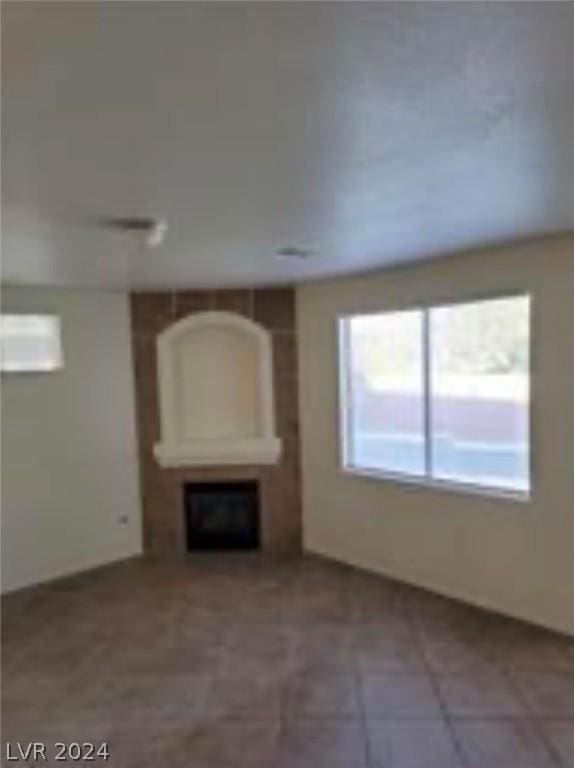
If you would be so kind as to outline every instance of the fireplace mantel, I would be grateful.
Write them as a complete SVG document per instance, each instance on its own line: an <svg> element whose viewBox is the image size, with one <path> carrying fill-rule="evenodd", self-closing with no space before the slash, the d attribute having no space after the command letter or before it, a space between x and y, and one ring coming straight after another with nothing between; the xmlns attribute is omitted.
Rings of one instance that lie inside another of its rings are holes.
<svg viewBox="0 0 574 768"><path fill-rule="evenodd" d="M229 312L210 311L193 314L169 326L157 339L161 439L154 447L155 458L162 467L276 464L281 452L281 441L275 434L272 346L269 332L252 320Z"/></svg>
<svg viewBox="0 0 574 768"><path fill-rule="evenodd" d="M156 443L154 453L159 464L164 468L175 467L242 465L261 465L274 464L278 461L281 451L281 441L277 438L255 438L239 440L200 440L183 443L170 444L165 442Z"/></svg>

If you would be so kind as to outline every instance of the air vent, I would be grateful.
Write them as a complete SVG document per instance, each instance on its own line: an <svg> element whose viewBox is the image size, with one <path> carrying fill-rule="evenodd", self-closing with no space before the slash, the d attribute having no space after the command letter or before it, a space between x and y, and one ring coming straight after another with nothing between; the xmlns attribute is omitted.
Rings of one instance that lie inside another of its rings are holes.
<svg viewBox="0 0 574 768"><path fill-rule="evenodd" d="M303 260L311 257L312 253L309 249L299 247L291 246L286 246L278 249L276 253L278 257L286 259L294 259Z"/></svg>
<svg viewBox="0 0 574 768"><path fill-rule="evenodd" d="M167 231L167 223L165 219L159 219L148 217L116 217L113 216L100 218L97 223L102 227L120 232L130 233L142 238L144 244L149 248L157 248L163 241Z"/></svg>

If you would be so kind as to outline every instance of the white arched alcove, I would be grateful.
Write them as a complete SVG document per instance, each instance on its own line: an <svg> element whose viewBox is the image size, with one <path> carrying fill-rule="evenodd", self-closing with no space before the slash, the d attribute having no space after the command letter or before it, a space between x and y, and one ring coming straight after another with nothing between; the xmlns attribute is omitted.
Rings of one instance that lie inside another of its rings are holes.
<svg viewBox="0 0 574 768"><path fill-rule="evenodd" d="M271 464L278 460L281 444L275 433L272 354L271 337L265 329L245 317L225 312L214 311L191 315L172 325L159 336L157 344L160 405L161 441L154 446L155 455L161 465L166 467L203 465L244 464Z"/></svg>

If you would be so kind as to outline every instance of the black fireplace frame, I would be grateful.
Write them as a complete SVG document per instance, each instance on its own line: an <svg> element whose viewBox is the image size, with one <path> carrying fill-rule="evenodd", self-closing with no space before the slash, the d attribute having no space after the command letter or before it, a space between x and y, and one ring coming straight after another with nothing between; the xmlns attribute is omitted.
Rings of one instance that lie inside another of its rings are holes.
<svg viewBox="0 0 574 768"><path fill-rule="evenodd" d="M186 548L188 552L205 551L222 551L255 550L260 548L261 531L260 518L259 485L256 480L241 480L237 481L189 481L184 483L183 490L184 523Z"/></svg>

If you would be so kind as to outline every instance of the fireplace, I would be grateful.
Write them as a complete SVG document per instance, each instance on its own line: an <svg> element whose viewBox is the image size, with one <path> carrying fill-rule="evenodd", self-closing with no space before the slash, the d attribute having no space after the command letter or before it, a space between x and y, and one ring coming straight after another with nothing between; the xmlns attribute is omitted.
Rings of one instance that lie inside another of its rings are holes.
<svg viewBox="0 0 574 768"><path fill-rule="evenodd" d="M295 292L289 288L133 293L131 297L133 354L136 385L144 546L146 552L163 557L180 557L186 553L188 540L194 550L206 532L193 513L184 511L184 485L190 483L257 482L258 512L249 543L267 555L295 553L301 550L301 489ZM236 321L243 317L253 322L252 326ZM238 316L233 323L227 313ZM182 327L180 320L189 319Z"/></svg>
<svg viewBox="0 0 574 768"><path fill-rule="evenodd" d="M188 551L207 550L249 550L258 549L260 544L259 507L258 485L256 481L236 481L234 482L188 482L183 485L186 543Z"/></svg>

